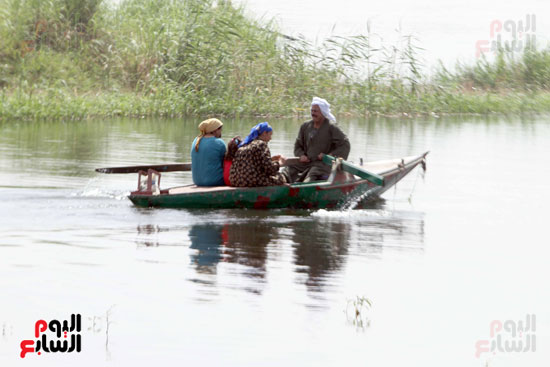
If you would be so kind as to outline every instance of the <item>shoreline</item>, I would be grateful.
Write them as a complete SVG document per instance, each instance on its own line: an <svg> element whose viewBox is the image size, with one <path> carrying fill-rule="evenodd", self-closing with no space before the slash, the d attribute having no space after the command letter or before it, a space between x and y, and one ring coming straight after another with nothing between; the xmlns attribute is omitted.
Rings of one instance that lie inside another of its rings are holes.
<svg viewBox="0 0 550 367"><path fill-rule="evenodd" d="M270 111L254 112L250 108L227 112L219 110L196 112L186 110L186 101L179 97L177 101L170 99L164 100L156 96L146 96L129 93L96 93L92 95L77 95L59 92L54 97L35 93L18 93L8 94L4 92L0 94L0 121L21 120L42 120L49 119L73 121L123 117L132 118L174 118L191 117L201 118L211 117L234 118L274 118L301 119L309 117L309 100L306 105L286 107L277 106ZM338 100L330 101L338 116L348 118L407 118L430 117L437 118L449 116L481 116L542 114L550 112L550 92L539 92L529 95L522 93L511 93L504 95L500 93L469 94L454 94L449 97L457 103L450 108L446 103L437 103L434 95L420 95L418 99L409 101L405 110L389 111L390 107L383 110L368 110L340 104ZM420 107L433 107L422 111Z"/></svg>

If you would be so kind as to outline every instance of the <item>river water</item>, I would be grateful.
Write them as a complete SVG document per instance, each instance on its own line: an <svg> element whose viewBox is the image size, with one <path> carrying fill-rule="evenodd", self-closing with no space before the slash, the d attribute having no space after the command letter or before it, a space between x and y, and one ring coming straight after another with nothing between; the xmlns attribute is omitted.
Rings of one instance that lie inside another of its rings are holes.
<svg viewBox="0 0 550 367"><path fill-rule="evenodd" d="M0 365L65 365L186 365L231 366L254 365L332 366L339 365L547 366L550 359L550 308L548 250L550 125L547 116L454 118L343 120L340 124L352 142L351 160L378 160L418 154L430 149L426 174L417 169L368 209L348 211L138 209L125 197L136 185L137 175L106 175L93 172L96 167L190 161L189 149L199 120L98 120L78 122L0 122L0 234ZM33 339L36 320L67 319L73 312L83 315L82 353L27 355L23 361L19 356L21 339ZM290 156L300 120L273 120L275 131L270 145L272 153ZM476 356L476 343L497 341L498 335L508 341L523 341L526 352L511 352L505 347ZM537 326L513 338L509 328L490 335L491 322L523 323L534 314ZM223 139L245 134L257 120L225 120ZM191 183L190 173L163 174L161 187Z"/></svg>

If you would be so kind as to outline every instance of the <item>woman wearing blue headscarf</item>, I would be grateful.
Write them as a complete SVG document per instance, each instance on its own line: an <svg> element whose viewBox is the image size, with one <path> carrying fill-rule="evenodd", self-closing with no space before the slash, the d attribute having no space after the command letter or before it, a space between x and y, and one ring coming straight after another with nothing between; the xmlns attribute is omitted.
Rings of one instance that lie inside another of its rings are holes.
<svg viewBox="0 0 550 367"><path fill-rule="evenodd" d="M285 177L279 171L279 166L285 163L286 159L281 156L276 156L272 157L268 145L273 133L272 127L266 122L262 122L252 128L249 135L239 144L239 148L233 160L230 172L229 180L232 186L243 187L269 186L282 185L286 183Z"/></svg>

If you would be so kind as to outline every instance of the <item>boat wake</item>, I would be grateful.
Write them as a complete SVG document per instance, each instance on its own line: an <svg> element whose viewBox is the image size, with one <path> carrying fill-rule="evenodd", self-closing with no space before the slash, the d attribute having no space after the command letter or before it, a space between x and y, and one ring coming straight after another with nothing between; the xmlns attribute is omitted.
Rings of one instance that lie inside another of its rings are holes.
<svg viewBox="0 0 550 367"><path fill-rule="evenodd" d="M378 209L362 209L358 210L348 209L336 211L328 210L324 209L320 209L312 213L311 216L319 218L332 219L348 219L363 220L366 218L371 218L375 219L392 217L390 216L394 215L390 211Z"/></svg>
<svg viewBox="0 0 550 367"><path fill-rule="evenodd" d="M97 178L92 178L82 190L75 192L71 193L71 196L75 197L94 198L106 198L120 200L125 200L129 194L129 192L125 190L110 190L105 188L103 184L99 182Z"/></svg>
<svg viewBox="0 0 550 367"><path fill-rule="evenodd" d="M120 200L125 200L130 193L127 191L108 191L103 189L97 188L84 189L85 190L70 194L72 196L90 198L106 198Z"/></svg>

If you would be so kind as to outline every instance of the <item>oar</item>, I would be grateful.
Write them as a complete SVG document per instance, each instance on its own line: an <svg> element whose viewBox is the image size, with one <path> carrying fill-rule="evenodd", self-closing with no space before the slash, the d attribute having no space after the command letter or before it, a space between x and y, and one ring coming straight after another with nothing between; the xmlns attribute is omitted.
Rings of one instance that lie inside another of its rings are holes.
<svg viewBox="0 0 550 367"><path fill-rule="evenodd" d="M342 161L342 166L343 170L359 177L367 180L379 186L384 186L384 177L374 173L365 170L346 161ZM331 165L335 158L329 155L323 155L323 162L326 164Z"/></svg>
<svg viewBox="0 0 550 367"><path fill-rule="evenodd" d="M136 173L140 171L147 171L148 169L152 169L161 172L189 171L191 170L191 163L181 163L177 164L171 164L149 165L134 166L118 167L114 167L98 168L94 170L98 172L110 174L113 173Z"/></svg>
<svg viewBox="0 0 550 367"><path fill-rule="evenodd" d="M170 164L148 165L134 166L116 167L96 168L95 171L108 174L115 173L115 174L122 173L137 173L140 171L147 171L148 169L152 169L161 172L191 171L191 163L179 163L177 164ZM287 158L285 165L293 165L299 163L299 158Z"/></svg>

